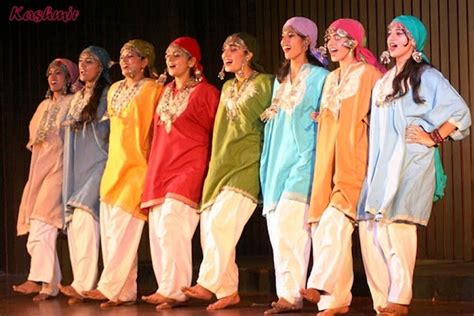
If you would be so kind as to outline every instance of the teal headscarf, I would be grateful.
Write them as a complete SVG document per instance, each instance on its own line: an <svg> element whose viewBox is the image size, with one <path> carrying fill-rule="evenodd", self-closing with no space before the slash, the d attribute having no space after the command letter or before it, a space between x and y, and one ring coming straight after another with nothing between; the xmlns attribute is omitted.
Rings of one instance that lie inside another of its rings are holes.
<svg viewBox="0 0 474 316"><path fill-rule="evenodd" d="M101 47L95 46L90 46L86 48L80 53L89 53L95 56L99 61L102 67L102 75L109 84L111 83L109 68L115 63L111 61L111 60L110 56L106 50Z"/></svg>
<svg viewBox="0 0 474 316"><path fill-rule="evenodd" d="M401 15L393 19L391 23L399 23L403 25L408 32L408 36L414 40L416 45L416 51L421 52L423 60L429 63L429 59L424 52L424 48L427 37L427 30L425 26L422 21L418 18L414 16L406 15Z"/></svg>

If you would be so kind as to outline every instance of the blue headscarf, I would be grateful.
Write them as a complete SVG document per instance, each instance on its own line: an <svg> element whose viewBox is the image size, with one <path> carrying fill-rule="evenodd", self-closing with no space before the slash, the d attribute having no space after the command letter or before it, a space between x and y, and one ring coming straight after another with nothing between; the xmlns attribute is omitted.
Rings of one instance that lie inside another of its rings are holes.
<svg viewBox="0 0 474 316"><path fill-rule="evenodd" d="M111 82L110 74L109 69L114 63L113 61L112 63L110 56L106 50L100 47L96 46L90 46L86 48L80 53L89 53L93 55L98 59L101 64L102 68L102 75L109 85Z"/></svg>

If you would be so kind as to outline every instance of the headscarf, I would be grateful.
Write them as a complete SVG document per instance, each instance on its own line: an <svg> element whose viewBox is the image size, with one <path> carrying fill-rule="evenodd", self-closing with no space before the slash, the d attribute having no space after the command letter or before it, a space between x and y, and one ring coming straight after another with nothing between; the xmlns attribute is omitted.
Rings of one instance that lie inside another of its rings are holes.
<svg viewBox="0 0 474 316"><path fill-rule="evenodd" d="M196 60L196 66L201 72L203 71L203 67L200 62L201 60L201 55L200 48L198 43L194 38L188 37L181 37L176 39L169 45L176 45L187 52L190 56L195 58Z"/></svg>
<svg viewBox="0 0 474 316"><path fill-rule="evenodd" d="M102 75L109 85L111 82L110 74L109 69L114 63L113 61L112 63L110 56L106 50L101 47L95 46L89 46L82 51L81 54L86 53L92 54L100 63L102 67Z"/></svg>
<svg viewBox="0 0 474 316"><path fill-rule="evenodd" d="M425 26L422 21L418 18L414 16L406 15L401 15L393 19L394 20L389 24L395 23L399 23L403 25L407 32L407 36L411 39L413 39L415 43L417 52L421 53L422 59L429 63L429 58L425 55L424 50L425 43L427 38L427 30Z"/></svg>
<svg viewBox="0 0 474 316"><path fill-rule="evenodd" d="M148 67L150 75L153 78L157 77L157 72L154 64L156 56L154 46L150 43L146 41L138 39L134 39L129 41L122 46L121 51L129 49L135 52L141 56L148 59Z"/></svg>
<svg viewBox="0 0 474 316"><path fill-rule="evenodd" d="M255 70L261 73L266 72L261 64L261 55L260 46L257 41L255 37L247 33L243 32L238 32L240 33L235 33L227 37L224 43L226 45L234 44L238 46L242 46L248 50L248 51L252 52L253 56L250 62L250 67Z"/></svg>
<svg viewBox="0 0 474 316"><path fill-rule="evenodd" d="M48 77L50 68L53 67L58 67L64 74L68 79L67 84L70 85L71 92L75 92L81 89L82 85L78 82L79 72L77 64L68 59L64 58L55 58L49 65L46 72L46 77Z"/></svg>
<svg viewBox="0 0 474 316"><path fill-rule="evenodd" d="M284 25L283 29L290 27L294 29L298 33L310 39L310 45L309 47L311 55L321 62L323 65L327 66L328 62L327 58L317 49L316 44L317 46L318 30L317 25L311 20L307 18L303 17L296 16L287 20Z"/></svg>
<svg viewBox="0 0 474 316"><path fill-rule="evenodd" d="M353 19L345 18L334 20L328 28L327 32L332 29L332 30L336 31L339 29L344 31L350 37L358 42L358 45L354 49L354 56L357 61L362 61L370 64L374 66L378 69L383 73L386 73L386 68L381 65L380 64L374 54L366 47L367 41L364 26L358 21Z"/></svg>

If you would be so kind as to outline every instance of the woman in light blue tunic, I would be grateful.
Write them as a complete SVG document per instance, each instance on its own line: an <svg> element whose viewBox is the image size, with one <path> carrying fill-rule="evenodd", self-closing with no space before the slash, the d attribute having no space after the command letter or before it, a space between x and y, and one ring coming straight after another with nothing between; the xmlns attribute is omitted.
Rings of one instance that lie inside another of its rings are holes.
<svg viewBox="0 0 474 316"><path fill-rule="evenodd" d="M302 297L299 291L305 286L310 249L310 229L307 221L315 154L316 134L316 124L312 119L312 113L318 110L324 81L328 73L321 62L326 62L316 48L317 30L316 24L307 18L293 17L283 25L281 44L286 60L279 73L273 89L272 105L262 115L262 119L267 121L264 132L264 142L260 170L263 198L263 213L267 220L267 225L272 246L275 268L277 294L279 298L266 313L278 313L302 309Z"/></svg>
<svg viewBox="0 0 474 316"><path fill-rule="evenodd" d="M431 66L423 50L427 34L425 26L418 18L411 16L399 16L392 21L388 28L387 44L389 51L382 54L383 60L393 56L396 65L377 82L372 93L368 171L365 188L361 196L358 218L360 222L359 229L364 264L375 310L382 313L406 314L412 297L412 281L417 245L416 225L426 226L430 216L435 188L435 147L439 145L447 138L458 140L468 135L471 122L469 109L461 97L440 72Z"/></svg>
<svg viewBox="0 0 474 316"><path fill-rule="evenodd" d="M80 80L85 83L85 87L75 94L65 124L63 196L66 226L71 264L74 278L72 284L61 288L62 293L70 297L69 303L77 303L83 301L82 292L95 288L97 280L98 268L98 256L100 239L99 234L99 186L107 158L108 147L109 121L103 117L107 107L106 102L107 91L110 85L109 67L110 59L109 55L102 47L90 46L81 52L79 59Z"/></svg>

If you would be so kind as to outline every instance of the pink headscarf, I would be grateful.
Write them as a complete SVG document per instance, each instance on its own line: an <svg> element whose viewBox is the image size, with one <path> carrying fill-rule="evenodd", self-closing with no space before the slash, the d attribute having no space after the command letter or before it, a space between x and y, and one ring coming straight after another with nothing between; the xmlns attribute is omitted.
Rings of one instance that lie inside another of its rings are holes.
<svg viewBox="0 0 474 316"><path fill-rule="evenodd" d="M357 61L362 61L370 64L376 67L383 73L387 72L386 68L381 65L378 60L374 55L366 46L366 40L365 31L363 25L359 21L352 19L343 18L336 20L328 27L335 30L340 29L344 30L347 34L359 43L355 48L355 57Z"/></svg>
<svg viewBox="0 0 474 316"><path fill-rule="evenodd" d="M69 74L70 79L68 83L71 84L71 90L72 92L76 92L80 90L82 88L82 84L78 81L79 75L79 71L78 67L75 63L68 59L64 58L57 58L52 61L48 67L47 71L49 71L50 67L54 65L57 66L64 66L67 70Z"/></svg>

